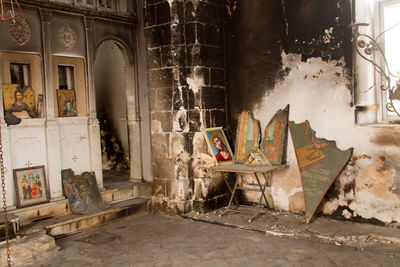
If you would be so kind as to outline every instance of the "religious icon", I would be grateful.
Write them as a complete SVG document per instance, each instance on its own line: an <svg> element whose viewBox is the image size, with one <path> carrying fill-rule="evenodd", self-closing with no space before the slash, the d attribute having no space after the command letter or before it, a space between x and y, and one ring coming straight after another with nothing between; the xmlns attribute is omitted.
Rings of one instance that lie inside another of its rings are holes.
<svg viewBox="0 0 400 267"><path fill-rule="evenodd" d="M66 169L61 171L63 185L65 194L68 199L72 212L78 214L89 214L101 210L105 209L107 206L103 199L96 182L95 174L90 172L85 172L80 175L75 175L71 169Z"/></svg>
<svg viewBox="0 0 400 267"><path fill-rule="evenodd" d="M18 169L14 169L14 180L17 198L17 207L24 207L42 203L49 202L50 197L46 181L44 166L37 166L35 167L31 167Z"/></svg>
<svg viewBox="0 0 400 267"><path fill-rule="evenodd" d="M222 127L217 127L213 128L209 128L205 129L202 130L208 145L210 152L212 152L212 155L216 161L217 165L231 163L233 163L233 154L231 150L228 142L224 133L222 129Z"/></svg>
<svg viewBox="0 0 400 267"><path fill-rule="evenodd" d="M16 117L23 118L31 118L35 117L33 111L35 107L35 99L34 92L30 87L22 89L19 84L2 84L3 93L4 111L9 113L13 113Z"/></svg>
<svg viewBox="0 0 400 267"><path fill-rule="evenodd" d="M76 101L75 94L75 90L67 89L59 89L57 91L58 109L58 113L59 117L66 117L77 116Z"/></svg>

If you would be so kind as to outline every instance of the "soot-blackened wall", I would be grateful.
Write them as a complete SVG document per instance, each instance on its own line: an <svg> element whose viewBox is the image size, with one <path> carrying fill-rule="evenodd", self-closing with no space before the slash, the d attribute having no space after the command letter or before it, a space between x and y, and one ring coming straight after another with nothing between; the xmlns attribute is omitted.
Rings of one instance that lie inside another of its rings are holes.
<svg viewBox="0 0 400 267"><path fill-rule="evenodd" d="M201 131L204 128L227 125L224 44L224 0L201 1L197 0L186 1L180 0L147 0L145 4L145 32L146 36L151 109L152 153L152 159L154 180L153 185L153 208L161 211L180 212L191 210L192 200L203 201L213 198L225 190L221 177L215 177L211 180L207 171L198 167L200 153L207 153L206 143Z"/></svg>
<svg viewBox="0 0 400 267"><path fill-rule="evenodd" d="M228 72L227 79L230 124L231 134L235 134L237 116L243 110L248 110L255 107L266 93L274 88L275 84L281 80L287 73L288 69L282 68L281 52L300 54L303 62L312 57L321 57L324 61L335 60L345 57L347 69L351 70L351 31L348 27L351 21L350 1L340 0L336 1L324 0L286 0L282 1L262 0L254 0L250 1L238 0L235 8L231 14L227 14L226 40L227 58L227 68Z"/></svg>

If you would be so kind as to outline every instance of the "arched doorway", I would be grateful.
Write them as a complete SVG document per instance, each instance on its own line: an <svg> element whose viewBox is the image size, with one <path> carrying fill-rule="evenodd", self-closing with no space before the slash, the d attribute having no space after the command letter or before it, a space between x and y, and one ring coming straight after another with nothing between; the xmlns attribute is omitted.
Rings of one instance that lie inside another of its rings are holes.
<svg viewBox="0 0 400 267"><path fill-rule="evenodd" d="M117 41L111 39L102 42L96 50L94 65L94 80L96 99L96 111L100 124L102 152L103 178L105 186L108 184L129 180L132 176L134 166L131 163L132 147L130 146L132 135L130 132L129 120L136 116L135 111L128 107L128 100L132 94L135 95L134 90L134 85L127 83L132 83L133 79L127 79L127 75L132 74L127 72L127 66L130 66L129 61L124 49Z"/></svg>

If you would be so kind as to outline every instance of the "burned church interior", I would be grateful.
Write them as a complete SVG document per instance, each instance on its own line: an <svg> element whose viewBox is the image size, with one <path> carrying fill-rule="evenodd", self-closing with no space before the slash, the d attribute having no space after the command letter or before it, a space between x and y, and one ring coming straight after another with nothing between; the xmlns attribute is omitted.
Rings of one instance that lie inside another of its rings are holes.
<svg viewBox="0 0 400 267"><path fill-rule="evenodd" d="M0 0L0 101L0 161L1 167L0 266L188 266L244 266L395 266L400 264L400 122L400 0L20 0Z"/></svg>

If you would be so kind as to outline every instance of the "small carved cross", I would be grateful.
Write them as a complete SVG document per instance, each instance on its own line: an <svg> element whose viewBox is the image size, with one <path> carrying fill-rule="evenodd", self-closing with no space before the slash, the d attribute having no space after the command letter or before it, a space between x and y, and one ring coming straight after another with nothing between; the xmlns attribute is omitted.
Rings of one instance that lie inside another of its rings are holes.
<svg viewBox="0 0 400 267"><path fill-rule="evenodd" d="M73 161L75 162L79 159L74 153L74 156L72 158Z"/></svg>
<svg viewBox="0 0 400 267"><path fill-rule="evenodd" d="M25 165L25 166L30 167L31 167L33 163L28 160L26 164Z"/></svg>

